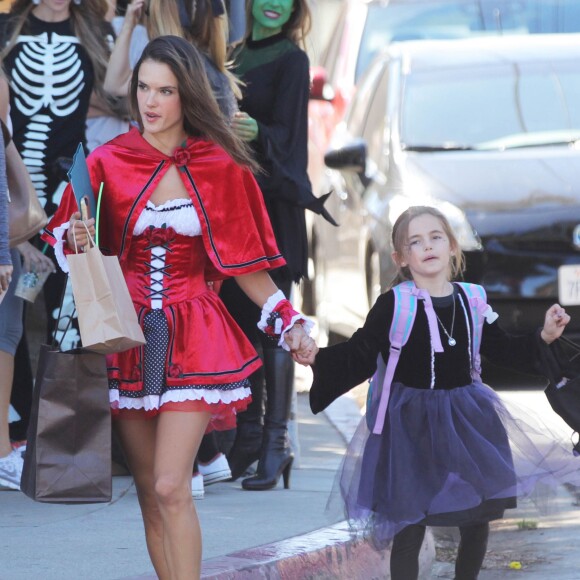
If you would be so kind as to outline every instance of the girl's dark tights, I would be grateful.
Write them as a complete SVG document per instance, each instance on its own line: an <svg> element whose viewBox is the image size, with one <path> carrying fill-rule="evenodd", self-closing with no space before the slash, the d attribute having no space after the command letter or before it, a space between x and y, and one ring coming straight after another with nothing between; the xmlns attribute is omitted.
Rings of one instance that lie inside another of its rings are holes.
<svg viewBox="0 0 580 580"><path fill-rule="evenodd" d="M391 552L390 568L391 572L391 580L417 580L419 572L419 554L425 535L426 526L416 525L410 525L394 536ZM489 523L459 527L461 539L460 540L455 568L455 580L477 580L478 575L486 553L489 530Z"/></svg>

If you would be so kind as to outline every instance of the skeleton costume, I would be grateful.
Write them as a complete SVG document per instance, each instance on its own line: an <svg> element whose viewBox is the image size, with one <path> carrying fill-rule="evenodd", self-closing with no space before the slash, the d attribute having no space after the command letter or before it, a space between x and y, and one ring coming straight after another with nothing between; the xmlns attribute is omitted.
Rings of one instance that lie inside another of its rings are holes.
<svg viewBox="0 0 580 580"><path fill-rule="evenodd" d="M48 22L37 18L30 12L14 45L2 63L10 81L10 116L13 127L13 140L27 168L41 203L50 217L56 211L66 180L66 170L78 145L85 142L85 127L90 98L94 84L94 71L89 55L73 32L70 18L60 22ZM64 337L55 327L57 312L66 278L59 273L50 276L43 289L48 321L48 341L56 330L57 339L65 350L76 347L80 338L75 323ZM0 46L5 47L10 40L14 29L14 20L11 14L0 14ZM72 297L69 293L65 300L62 322L66 326L69 316L73 315ZM112 41L112 28L104 21L95 25L103 28L103 40Z"/></svg>
<svg viewBox="0 0 580 580"><path fill-rule="evenodd" d="M103 252L118 256L147 342L145 346L110 356L107 360L112 408L120 417L135 414L150 416L166 410L209 410L212 414L211 429L228 429L235 426L235 411L246 407L251 397L246 378L262 364L259 357L207 282L283 266L284 261L277 248L257 184L250 172L237 166L223 150L213 143L192 138L170 158L151 146L135 128L95 150L87 159L94 191L104 182L101 216L100 247ZM69 186L57 211L42 237L57 247L58 262L65 268L63 239L76 202ZM171 164L177 165L191 199L175 199L156 207L148 200ZM284 300L269 307L283 322L285 329L297 319Z"/></svg>

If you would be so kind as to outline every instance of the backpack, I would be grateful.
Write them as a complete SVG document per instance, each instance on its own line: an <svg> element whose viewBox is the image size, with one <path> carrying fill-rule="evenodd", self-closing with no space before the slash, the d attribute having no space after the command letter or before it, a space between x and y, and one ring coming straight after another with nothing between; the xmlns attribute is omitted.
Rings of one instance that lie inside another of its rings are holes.
<svg viewBox="0 0 580 580"><path fill-rule="evenodd" d="M433 308L431 298L426 291L418 289L412 281L407 281L393 287L394 299L394 313L389 333L390 345L389 359L386 366L380 353L377 358L377 370L369 382L366 409L366 419L368 428L375 434L382 434L390 394L391 386L402 348L408 340L412 330L417 310L417 301L421 299L425 301L425 310L427 315L432 345L435 352L443 352L436 319ZM467 297L473 328L471 351L472 355L471 373L474 380L480 380L481 368L479 355L484 318L492 322L498 317L488 304L484 288L476 284L457 282Z"/></svg>

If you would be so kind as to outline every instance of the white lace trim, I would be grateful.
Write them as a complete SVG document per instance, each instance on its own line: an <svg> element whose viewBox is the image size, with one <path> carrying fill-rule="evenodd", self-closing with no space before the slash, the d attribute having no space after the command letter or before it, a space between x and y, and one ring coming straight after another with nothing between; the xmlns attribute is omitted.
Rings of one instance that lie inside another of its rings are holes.
<svg viewBox="0 0 580 580"><path fill-rule="evenodd" d="M150 274L151 284L151 308L154 310L163 308L164 273L161 269L165 266L166 254L166 248L159 246L154 246L151 250L151 262L152 270Z"/></svg>
<svg viewBox="0 0 580 580"><path fill-rule="evenodd" d="M286 299L286 298L282 291L278 289L278 291L269 297L266 302L262 307L261 316L260 320L257 325L260 330L264 332L268 325L267 320L273 310L279 302ZM274 331L275 329L276 334L280 334L282 330L282 325L283 323L281 319L276 319Z"/></svg>
<svg viewBox="0 0 580 580"><path fill-rule="evenodd" d="M189 236L198 236L202 234L200 221L194 207L189 199L183 199L179 198L170 200L159 206L155 206L151 201L148 201L146 207L142 212L139 217L133 231L133 235L140 235L149 227L161 228L164 225L168 227L172 227L178 234Z"/></svg>
<svg viewBox="0 0 580 580"><path fill-rule="evenodd" d="M223 403L227 404L248 398L251 394L250 388L246 387L241 387L231 390L209 389L180 389L168 390L162 396L154 395L149 395L142 397L136 398L121 396L117 389L109 389L109 399L112 406L119 409L142 409L148 411L157 410L164 404L170 402L181 402L197 400L203 400L210 404Z"/></svg>
<svg viewBox="0 0 580 580"><path fill-rule="evenodd" d="M297 313L292 318L288 325L283 328L283 322L281 318L276 319L274 329L275 333L280 335L278 346L282 347L285 351L290 351L290 347L286 343L283 336L293 327L296 322L302 320L304 330L308 336L315 325L313 321L309 319L301 313ZM257 325L260 330L264 332L268 325L267 320L271 313L280 301L287 299L280 289L268 298L262 309L260 320Z"/></svg>
<svg viewBox="0 0 580 580"><path fill-rule="evenodd" d="M54 228L53 233L55 237L56 241L54 248L55 255L57 262L59 266L63 272L68 274L70 272L68 263L65 256L64 251L64 244L65 242L64 237L67 231L70 227L70 221Z"/></svg>

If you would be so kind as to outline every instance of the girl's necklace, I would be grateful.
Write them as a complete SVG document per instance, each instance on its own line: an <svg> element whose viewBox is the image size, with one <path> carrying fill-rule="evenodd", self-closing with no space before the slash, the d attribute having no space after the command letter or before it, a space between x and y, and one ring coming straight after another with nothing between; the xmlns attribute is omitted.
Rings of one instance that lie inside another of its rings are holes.
<svg viewBox="0 0 580 580"><path fill-rule="evenodd" d="M453 337L454 324L455 318L455 296L453 296L453 306L452 321L451 325L450 332L448 332L436 313L434 309L435 315L443 331L447 337L449 346L456 346L456 341Z"/></svg>

